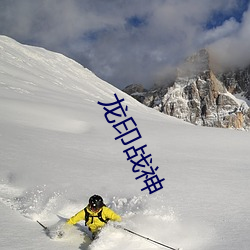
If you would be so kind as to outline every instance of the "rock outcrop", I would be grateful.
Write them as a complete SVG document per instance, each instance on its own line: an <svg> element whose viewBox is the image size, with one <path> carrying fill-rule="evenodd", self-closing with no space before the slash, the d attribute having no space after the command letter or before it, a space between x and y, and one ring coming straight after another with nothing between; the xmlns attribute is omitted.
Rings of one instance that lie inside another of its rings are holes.
<svg viewBox="0 0 250 250"><path fill-rule="evenodd" d="M246 98L250 96L249 85L249 75L250 67L246 70L240 70L233 72L221 73L216 76L211 68L208 50L203 49L196 54L188 58L177 70L177 77L171 86L167 86L155 87L147 91L141 86L136 88L136 91L128 93L139 101L148 106L156 109L164 113L184 120L193 124L213 127L217 127L241 129L248 129L250 126L250 111L249 107L245 101L235 97L233 94L240 93ZM132 84L128 89L133 89Z"/></svg>

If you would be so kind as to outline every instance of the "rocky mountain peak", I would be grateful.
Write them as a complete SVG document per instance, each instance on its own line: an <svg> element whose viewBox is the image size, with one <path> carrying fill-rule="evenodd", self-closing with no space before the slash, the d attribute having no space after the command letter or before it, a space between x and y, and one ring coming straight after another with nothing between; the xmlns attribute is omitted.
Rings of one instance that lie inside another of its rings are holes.
<svg viewBox="0 0 250 250"><path fill-rule="evenodd" d="M154 108L168 115L174 116L197 125L216 127L244 129L250 128L250 111L249 107L245 101L237 98L232 94L237 93L248 93L247 89L249 85L250 76L249 71L243 70L239 72L229 72L217 74L212 70L210 56L208 50L203 49L189 57L178 67L176 79L171 86L167 86L155 87L148 91L141 87L139 91L129 93L139 101L150 107Z"/></svg>

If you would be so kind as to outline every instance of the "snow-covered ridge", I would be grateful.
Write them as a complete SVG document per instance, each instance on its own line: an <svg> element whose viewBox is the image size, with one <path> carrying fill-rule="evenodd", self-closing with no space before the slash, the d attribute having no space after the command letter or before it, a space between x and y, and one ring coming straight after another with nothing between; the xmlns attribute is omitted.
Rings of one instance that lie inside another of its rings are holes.
<svg viewBox="0 0 250 250"><path fill-rule="evenodd" d="M55 90L61 94L70 92L81 97L81 94L85 94L86 99L88 95L90 99L98 100L104 96L111 98L114 92L119 92L123 97L123 93L113 86L97 77L89 70L71 59L66 57L61 54L49 51L39 47L23 45L10 38L4 36L0 36L0 65L1 79L0 83L4 89L8 89L18 93L34 95L37 94L40 87L43 92L45 98ZM127 102L129 102L133 105L139 105L132 99L127 96ZM42 93L39 91L40 98ZM92 79L96 80L94 84ZM9 78L10 75L14 78Z"/></svg>
<svg viewBox="0 0 250 250"><path fill-rule="evenodd" d="M66 107L62 111L55 106L51 107L49 103L67 102L67 95L71 95L80 101L81 105L85 105L85 103L96 103L105 99L112 100L114 93L118 93L124 97L123 93L111 85L97 77L90 71L74 61L60 54L48 51L42 48L23 45L7 37L1 36L0 43L0 71L1 75L0 82L2 101L0 109L4 112L7 106L9 110L8 114L3 115L2 118L10 120L13 119L21 124L25 124L30 126L39 127L55 130L75 133L79 133L83 132L89 128L87 121L80 119L72 119L72 110ZM141 106L133 99L126 95L126 101L131 108ZM22 113L20 113L20 104L22 107ZM29 105L32 100L33 106ZM73 100L72 105L75 104ZM19 98L13 98L14 96Z"/></svg>

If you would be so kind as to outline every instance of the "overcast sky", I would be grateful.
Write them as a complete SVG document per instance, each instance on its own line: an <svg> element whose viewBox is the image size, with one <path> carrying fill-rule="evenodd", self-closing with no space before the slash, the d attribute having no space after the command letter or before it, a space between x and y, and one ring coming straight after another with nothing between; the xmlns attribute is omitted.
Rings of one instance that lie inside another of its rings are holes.
<svg viewBox="0 0 250 250"><path fill-rule="evenodd" d="M249 0L0 0L0 34L8 36L26 44L40 46L50 50L60 52L74 59L92 71L101 78L120 88L132 83L141 83L148 87L152 83L165 78L170 69L177 65L180 61L201 48L211 46L219 59L225 63L250 63L250 13Z"/></svg>

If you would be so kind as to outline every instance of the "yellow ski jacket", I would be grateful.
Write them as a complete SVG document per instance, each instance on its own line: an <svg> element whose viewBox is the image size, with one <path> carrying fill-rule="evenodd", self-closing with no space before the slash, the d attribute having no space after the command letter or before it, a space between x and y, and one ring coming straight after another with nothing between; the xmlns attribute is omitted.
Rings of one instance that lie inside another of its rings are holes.
<svg viewBox="0 0 250 250"><path fill-rule="evenodd" d="M99 211L95 212L91 211L88 207L85 208L89 214L89 216L88 221L85 221L86 224L92 233L94 233L98 231L98 229L102 228L106 223L104 221L108 221L109 220L121 222L121 217L109 208L105 206L103 206ZM67 222L67 224L75 225L73 224L75 224L81 220L85 220L85 210L83 209L69 219ZM99 219L98 217L98 213L99 215L101 210L102 211L101 214L103 221Z"/></svg>

